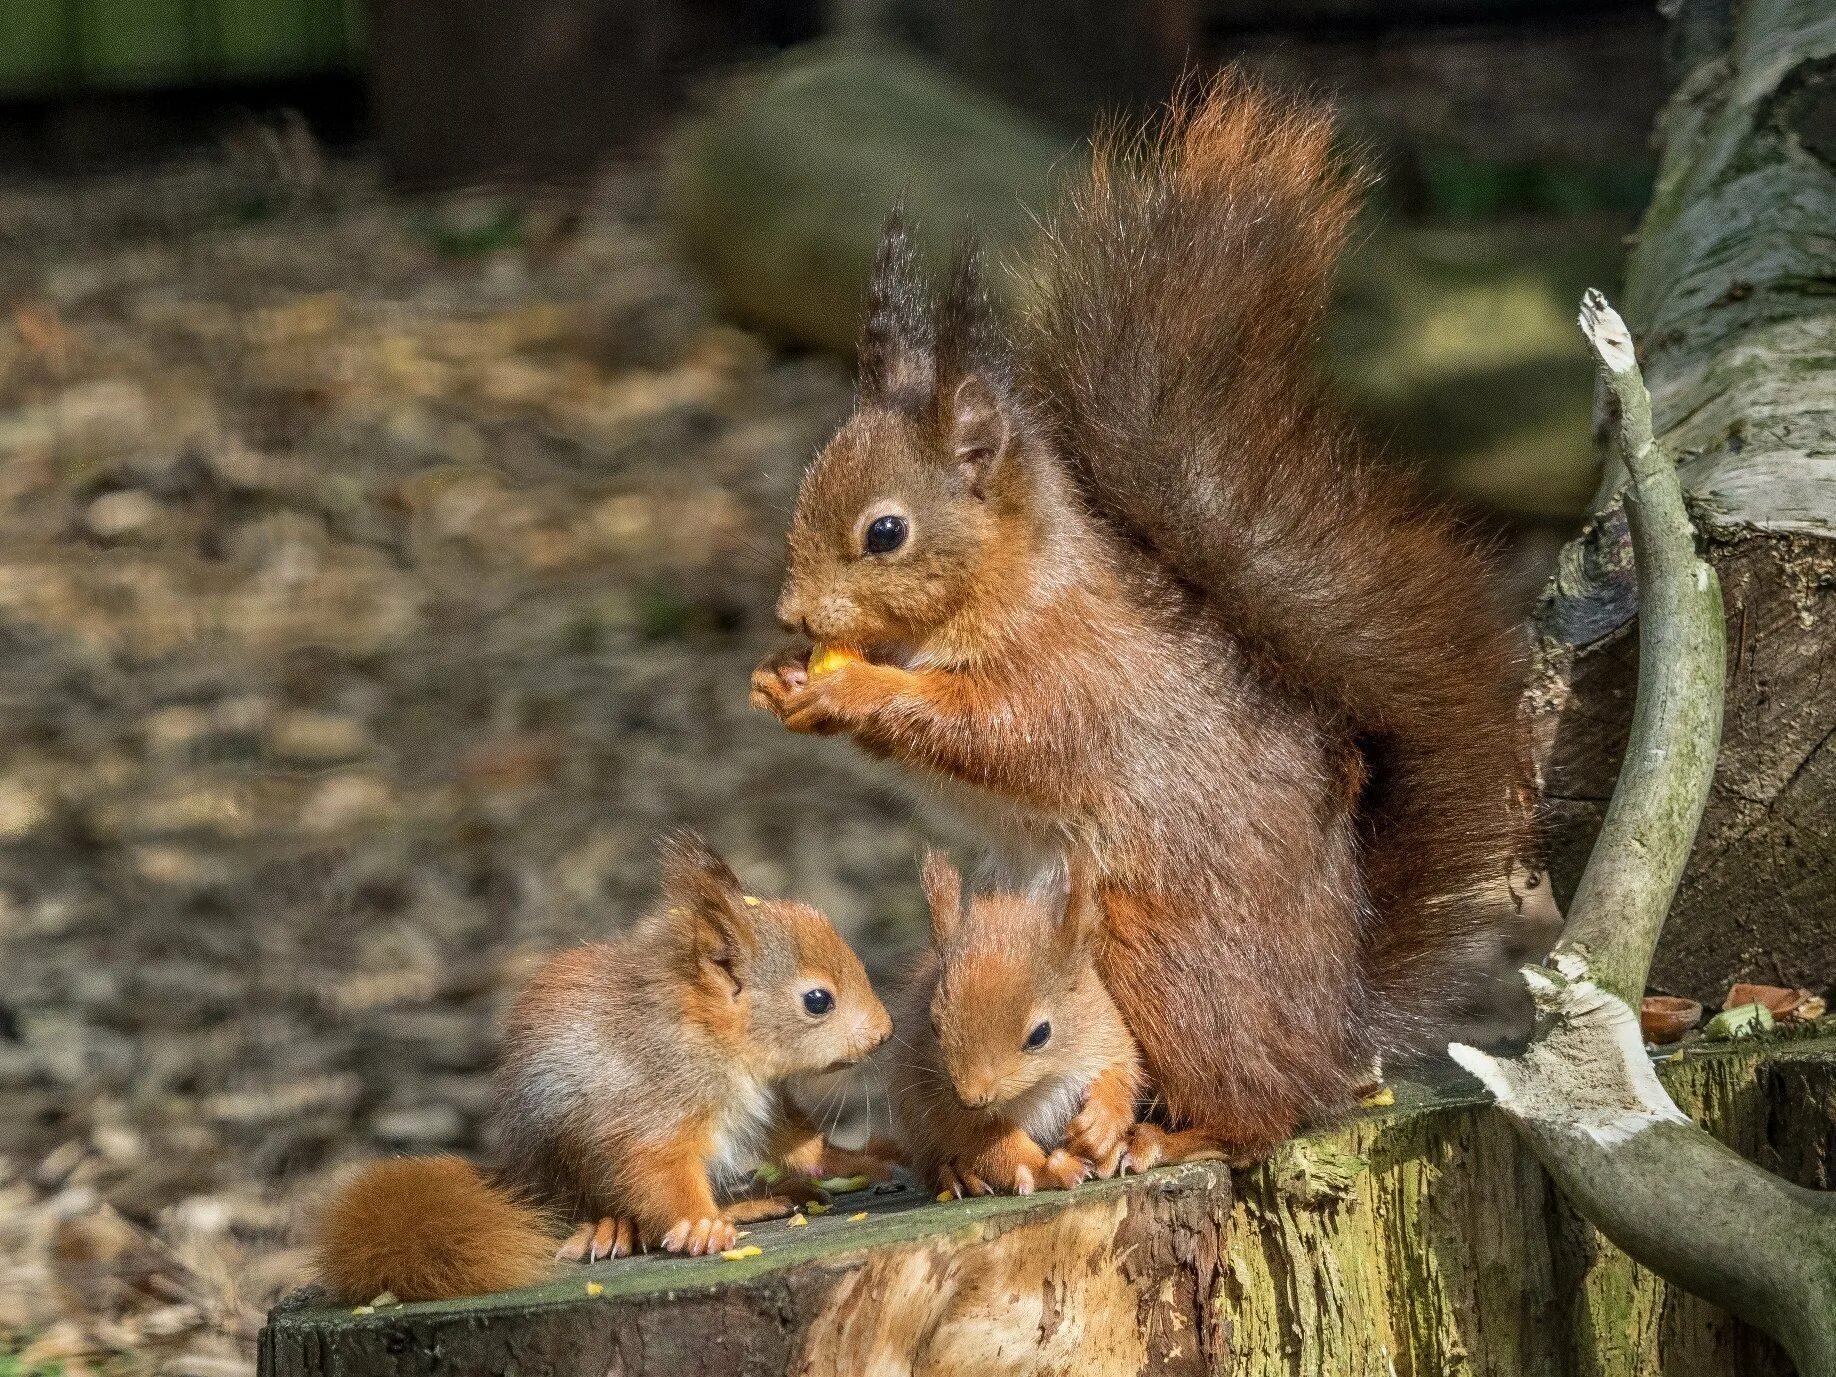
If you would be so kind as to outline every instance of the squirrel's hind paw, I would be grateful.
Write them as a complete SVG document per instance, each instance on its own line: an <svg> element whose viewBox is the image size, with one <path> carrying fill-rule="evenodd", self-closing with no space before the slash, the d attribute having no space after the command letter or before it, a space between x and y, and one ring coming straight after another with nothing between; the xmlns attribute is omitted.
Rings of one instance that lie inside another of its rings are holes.
<svg viewBox="0 0 1836 1377"><path fill-rule="evenodd" d="M559 1261L589 1263L608 1258L623 1258L643 1249L633 1222L628 1218L604 1217L595 1222L583 1223L556 1252Z"/></svg>

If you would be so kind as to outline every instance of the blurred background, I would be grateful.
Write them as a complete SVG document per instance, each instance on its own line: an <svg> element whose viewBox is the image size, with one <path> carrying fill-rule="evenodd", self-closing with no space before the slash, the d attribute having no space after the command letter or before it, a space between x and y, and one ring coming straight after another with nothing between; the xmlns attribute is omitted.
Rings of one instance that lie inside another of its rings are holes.
<svg viewBox="0 0 1836 1377"><path fill-rule="evenodd" d="M771 616L785 517L802 466L850 405L848 343L877 223L901 194L937 252L967 216L1010 257L1099 112L1151 107L1185 67L1232 63L1332 98L1382 177L1328 328L1328 368L1395 461L1417 465L1495 542L1500 595L1525 610L1592 490L1591 372L1571 322L1583 286L1611 287L1652 175L1646 140L1662 94L1661 23L1649 3L1592 0L748 0L4 0L0 28L0 1373L246 1373L261 1310L304 1274L289 1212L343 1162L387 1150L483 1150L495 1017L534 954L618 927L650 894L653 837L676 823L703 828L754 887L821 903L885 977L921 928L912 861L921 836L951 840L846 746L794 738L744 707L747 670L778 638Z"/></svg>

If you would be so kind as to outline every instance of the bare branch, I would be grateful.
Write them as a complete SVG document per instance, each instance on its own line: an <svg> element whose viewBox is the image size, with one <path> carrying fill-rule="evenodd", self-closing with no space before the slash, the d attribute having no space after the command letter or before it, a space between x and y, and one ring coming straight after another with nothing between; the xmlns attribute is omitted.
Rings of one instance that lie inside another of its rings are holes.
<svg viewBox="0 0 1836 1377"><path fill-rule="evenodd" d="M1708 798L1720 737L1726 652L1721 594L1715 574L1695 553L1694 535L1674 463L1653 437L1651 404L1625 322L1599 292L1590 290L1584 298L1579 322L1618 408L1617 449L1630 477L1625 497L1639 584L1640 675L1628 749L1602 828L1571 904L1566 932L1551 962L1571 977L1586 976L1633 1005L1641 998L1656 944Z"/></svg>

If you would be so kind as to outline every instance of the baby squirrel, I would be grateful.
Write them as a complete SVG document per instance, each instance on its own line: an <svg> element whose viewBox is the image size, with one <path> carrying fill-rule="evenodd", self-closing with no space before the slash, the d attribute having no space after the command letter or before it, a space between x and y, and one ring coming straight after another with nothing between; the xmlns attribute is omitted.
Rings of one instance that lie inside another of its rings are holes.
<svg viewBox="0 0 1836 1377"><path fill-rule="evenodd" d="M553 957L527 982L514 1003L497 1076L506 1169L491 1178L457 1157L407 1158L373 1163L333 1198L319 1224L316 1268L328 1292L357 1303L387 1291L404 1300L442 1299L531 1285L549 1275L558 1252L550 1222L586 1220L559 1252L564 1259L591 1260L650 1247L696 1255L732 1248L736 1224L786 1213L799 1201L820 1197L814 1178L839 1174L890 1177L885 1160L832 1147L784 1093L786 1079L855 1064L890 1036L891 1023L854 953L818 911L801 903L750 898L727 865L700 839L681 833L664 844L661 903L621 938L582 945ZM716 1191L735 1186L763 1159L787 1167L772 1196L718 1203Z"/></svg>
<svg viewBox="0 0 1836 1377"><path fill-rule="evenodd" d="M1306 1118L1346 1105L1374 1055L1420 1047L1494 936L1510 864L1529 840L1515 724L1514 638L1489 604L1482 557L1404 475L1378 462L1322 401L1310 365L1328 283L1359 199L1360 180L1333 153L1330 120L1228 75L1181 96L1156 135L1099 138L1092 170L1047 220L1015 320L998 323L967 243L935 302L896 213L876 257L860 348L857 408L802 479L778 613L787 630L861 654L814 673L804 646L770 657L753 676L752 698L795 731L848 734L867 751L909 767L1016 867L1039 867L1069 840L1094 854L1104 915L1097 965L1174 1123L1211 1130L1239 1156L1266 1150Z"/></svg>
<svg viewBox="0 0 1836 1377"><path fill-rule="evenodd" d="M1070 1188L1085 1180L1216 1153L1216 1144L1196 1129L1173 1133L1136 1120L1143 1075L1134 1043L1095 969L1095 947L1103 916L1086 867L1072 860L1068 894L1061 908L1022 894L977 894L963 912L961 876L945 857L933 851L923 861L921 878L931 913L932 945L920 958L895 1020L893 1065L888 1078L896 1128L909 1165L935 1189L955 1196Z"/></svg>

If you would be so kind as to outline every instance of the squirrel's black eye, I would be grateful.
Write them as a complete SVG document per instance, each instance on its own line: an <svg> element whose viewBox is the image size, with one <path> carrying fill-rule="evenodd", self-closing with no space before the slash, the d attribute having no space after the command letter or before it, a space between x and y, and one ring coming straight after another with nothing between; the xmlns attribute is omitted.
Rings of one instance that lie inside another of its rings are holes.
<svg viewBox="0 0 1836 1377"><path fill-rule="evenodd" d="M864 540L865 551L869 554L881 555L895 551L905 543L909 533L909 525L904 517L889 513L874 520L867 529Z"/></svg>
<svg viewBox="0 0 1836 1377"><path fill-rule="evenodd" d="M803 996L803 1004L807 1013L814 1017L822 1017L830 1012L834 1004L834 997L829 990L818 987L806 991Z"/></svg>
<svg viewBox="0 0 1836 1377"><path fill-rule="evenodd" d="M1049 1021L1042 1021L1033 1028L1026 1039L1024 1045L1025 1051L1037 1051L1044 1047L1050 1039L1051 1033L1051 1026Z"/></svg>

